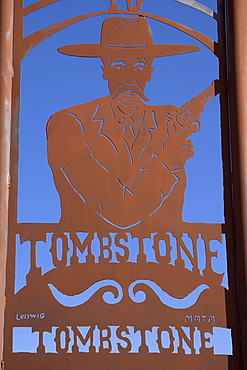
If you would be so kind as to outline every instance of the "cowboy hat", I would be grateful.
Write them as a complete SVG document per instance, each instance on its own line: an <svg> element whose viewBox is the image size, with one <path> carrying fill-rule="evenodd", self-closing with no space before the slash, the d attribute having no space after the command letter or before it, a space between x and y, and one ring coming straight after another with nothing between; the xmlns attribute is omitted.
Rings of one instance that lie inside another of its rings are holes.
<svg viewBox="0 0 247 370"><path fill-rule="evenodd" d="M69 45L58 48L60 53L72 56L85 57L101 57L114 55L120 57L131 57L135 56L142 57L148 56L153 57L159 57L182 54L200 50L199 47L191 45L178 45L162 44L154 45L152 34L148 21L143 17L128 18L118 17L112 17L107 19L102 23L101 40L99 44L81 44Z"/></svg>

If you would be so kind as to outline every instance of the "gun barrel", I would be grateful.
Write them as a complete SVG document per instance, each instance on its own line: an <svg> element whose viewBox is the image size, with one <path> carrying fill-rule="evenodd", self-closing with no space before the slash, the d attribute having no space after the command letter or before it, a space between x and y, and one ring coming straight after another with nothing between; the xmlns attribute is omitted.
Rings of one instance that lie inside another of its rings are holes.
<svg viewBox="0 0 247 370"><path fill-rule="evenodd" d="M199 94L183 105L179 110L177 114L177 122L180 129L178 127L178 134L186 130L186 137L190 136L191 134L200 130L201 128L200 116L203 111L206 104L208 102L219 93L216 90L216 86L217 80L214 80L211 85ZM197 121L198 125L195 124Z"/></svg>

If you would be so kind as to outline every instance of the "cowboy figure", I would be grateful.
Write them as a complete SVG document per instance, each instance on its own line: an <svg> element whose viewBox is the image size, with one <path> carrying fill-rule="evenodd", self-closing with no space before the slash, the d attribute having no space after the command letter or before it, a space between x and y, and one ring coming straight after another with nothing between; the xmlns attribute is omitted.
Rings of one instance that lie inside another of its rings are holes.
<svg viewBox="0 0 247 370"><path fill-rule="evenodd" d="M165 223L169 223L182 221L182 212L186 182L185 163L193 154L192 142L186 138L198 129L195 116L186 109L167 105L155 106L144 104L148 99L145 95L145 85L151 78L153 69L152 64L154 58L197 51L200 48L189 45L155 45L148 21L143 17L124 18L113 17L105 20L102 27L101 40L100 44L84 44L63 46L57 50L63 54L82 57L100 57L102 61L103 78L108 81L110 95L57 112L50 119L47 125L49 163L53 172L54 180L61 200L61 223L73 227L88 228L93 225L95 230L106 223L120 228L127 229L136 225L147 222L154 224L158 219Z"/></svg>

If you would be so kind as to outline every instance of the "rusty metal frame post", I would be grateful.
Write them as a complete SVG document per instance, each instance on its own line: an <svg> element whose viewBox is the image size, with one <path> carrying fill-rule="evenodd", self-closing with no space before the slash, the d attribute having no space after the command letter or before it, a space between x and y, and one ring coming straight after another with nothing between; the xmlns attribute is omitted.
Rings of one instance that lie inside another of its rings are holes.
<svg viewBox="0 0 247 370"><path fill-rule="evenodd" d="M227 14L227 5L226 0L218 0L218 11L216 16L215 16L218 22L218 33L220 49L219 64L221 87L220 101L221 111L221 124L223 169L224 179L224 199L225 221L224 229L226 233L228 264L229 290L226 291L226 301L227 321L228 327L232 329L233 345L233 356L228 356L228 367L233 370L242 369L241 348L240 344L239 325L238 289L237 290L236 255L234 225L232 182L231 140L230 125L229 108L228 73L228 61L229 57L227 53L228 49L228 31L227 27L228 23Z"/></svg>
<svg viewBox="0 0 247 370"><path fill-rule="evenodd" d="M4 297L5 275L5 270L6 248L6 244L7 226L8 204L8 189L7 180L8 176L9 158L9 146L10 118L10 114L11 92L11 86L12 64L12 57L11 53L12 45L12 36L11 38L11 42L8 38L9 43L6 47L6 54L2 53L3 58L4 58L2 62L6 68L6 74L8 78L6 78L7 83L8 81L8 86L6 87L3 83L2 85L4 94L9 94L7 95L2 95L2 97L4 97L3 103L7 101L7 106L3 106L3 110L1 111L5 113L5 114L3 118L3 132L0 132L0 137L1 143L0 141L1 149L2 149L1 156L4 160L4 164L2 165L3 169L1 167L0 169L2 177L1 180L1 186L3 186L3 190L1 187L1 202L2 200L2 194L4 197L4 201L7 201L1 203L2 207L0 216L2 216L3 220L2 225L6 227L1 231L1 235L2 239L0 241L1 241L0 250L0 267L1 271L0 282L0 315L2 315L3 311L3 309L1 305L2 303L1 299ZM19 86L15 85L16 87L17 88L13 87L13 102L17 105L13 104L13 115L12 117L13 121L12 128L12 132L17 132L17 123L18 109L17 107L19 100L18 101L19 95L19 89L18 91ZM9 20L13 14L13 10L6 12L9 10L9 6L7 6L7 2L12 4L14 1L15 3L15 14L18 15L17 9L19 9L17 7L21 5L21 1L7 0L2 0L1 4L5 5L4 12L2 10L2 15L4 18L4 20ZM30 270L30 273L27 279L29 278L28 284L29 284L29 280L33 285L36 291L37 289L37 284L39 277L40 279L38 268L35 269L37 270ZM30 231L28 230L26 235L27 235L26 239L24 238L26 237L22 236L22 241L26 240L30 240L34 248L35 248L35 241L38 241L39 236L35 236L39 234L34 231L33 230L33 234L28 232ZM12 150L14 151L14 155L12 154L13 158L15 155L15 160L12 160L12 165L17 163L18 150L17 149L17 141L16 139L17 135L12 135ZM6 338L7 338L5 347L7 355L5 353L5 360L7 361L8 356L8 352L11 352L11 333L10 335L11 330L7 330L6 333ZM15 65L19 66L19 63L21 59L20 55L20 54L24 57L22 53L18 54L18 48L16 48L15 51ZM16 305L11 303L8 305L7 316L7 327L9 322L11 323L11 321L8 322L8 317L14 317L9 309L9 307L14 307L16 310ZM15 29L15 35L19 35L22 36L22 32L18 32L21 28L21 22L18 23L16 22L17 25ZM9 35L9 30L12 30L12 28L7 28L5 27L4 31L1 32L1 36L6 38L7 35ZM45 344L41 343L39 348L38 349L38 354L41 356L44 354L44 345ZM221 230L221 225L215 225L215 229L212 225L209 225L211 229L211 226L217 231L215 231L215 235L219 233ZM16 209L17 208L11 207L11 212L10 216L12 220L12 221L9 222L10 226L11 227L13 219L15 219L13 216L14 212L12 211ZM33 359L29 356L25 356L25 359L23 356L24 362L29 360L29 365L31 362L35 363ZM35 257L34 259L32 258L36 255L33 254L31 258L32 267L37 267L36 264ZM15 76L16 82L19 78L19 72L18 68L15 68ZM124 275L124 273L122 273L123 278L124 276L124 288L125 286L126 288L129 283ZM142 265L147 261L143 259L141 260L137 259L141 266ZM224 107L224 103L226 99L228 98L224 95L222 99L222 104ZM206 224L205 226L205 234L209 232L208 230L210 230ZM192 227L191 231L192 235L195 235L196 231ZM14 361L11 368L14 368L14 364L16 360L16 358L12 357L13 361ZM16 196L17 189L17 186L13 186L14 191ZM13 192L11 195L12 202L17 200L15 199L18 197L12 197ZM212 44L210 42L211 47L205 44L207 46L212 50L213 50L213 41ZM47 225L43 225L45 231L47 232ZM31 312L36 312L35 307L36 309L36 301L34 307L33 311ZM14 247L11 252L11 247L10 249L10 253L14 254ZM225 146L228 145L228 140L225 139L224 142L227 143ZM37 357L36 361L39 361L42 357ZM193 363L194 359L190 360L189 358L189 363ZM2 43L2 47L4 45L5 47L6 40ZM141 233L142 240L146 234L144 233L142 235ZM234 270L231 276L235 276L236 275ZM183 268L183 266L178 264L178 268ZM37 364L37 369L40 365L43 366L40 361L38 366ZM40 331L40 338L42 338L42 331ZM225 366L227 366L227 361L228 360L224 361ZM17 38L16 36L15 40L16 46L17 44ZM2 285L1 284L1 275L3 279ZM227 126L228 123L227 118L225 121ZM42 235L46 233L42 229ZM19 48L19 52L22 51L20 46ZM236 309L232 310L234 312L232 316L234 316L235 310ZM28 44L28 41L26 44L30 46L32 43ZM13 282L13 279L8 279L8 282L12 280ZM104 268L104 270L107 266L105 263ZM32 271L32 277L30 280L31 273ZM38 36L36 41L38 44L38 40ZM13 234L15 238L14 234L16 230L14 230ZM0 321L0 325L2 325L2 321ZM236 261L233 259L231 259L231 261ZM163 276L163 269L162 271L162 278ZM98 53L97 55L93 55L95 56L99 56ZM27 368L26 365L25 367L21 367L23 368ZM103 229L103 232L105 232L105 229ZM40 238L43 240L43 236ZM35 250L33 248L32 253ZM12 261L14 261L14 258L12 258ZM89 266L90 270L91 270L90 264ZM235 300L231 300L232 303ZM5 365L8 367L9 365L10 364ZM227 150L228 148L230 146L227 146ZM228 191L230 193L231 193L229 189ZM163 229L163 224L162 226L162 231ZM4 253L1 255L2 251ZM2 292L1 289L2 287L3 287ZM237 328L237 323L235 325ZM8 58L7 55L7 51L8 53ZM6 65L6 61L7 63L7 68ZM185 230L188 231L188 228ZM120 238L120 235L117 237ZM13 303L15 301L13 300L12 300ZM219 367L216 364L217 368ZM30 39L28 39L29 41L30 43ZM5 49L1 50L5 51ZM223 81L225 82L225 78ZM234 123L234 119L232 122ZM228 198L226 195L226 199ZM30 223L28 227L31 225ZM2 244L2 240L3 238L3 242ZM66 251L65 249L65 253L66 255ZM232 262L233 266L234 262ZM127 289L125 288L125 292ZM43 292L41 289L41 293ZM223 300L224 296L222 296ZM233 322L235 323L237 320ZM5 76L4 74L1 75ZM208 88L207 90L204 91L208 91ZM10 300L9 302L11 302L11 299ZM122 315L121 311L120 314ZM58 231L60 231L59 228ZM12 235L11 232L10 235ZM92 258L91 261L93 261ZM14 266L14 264L11 265ZM10 292L10 290L7 291ZM236 367L233 368L236 369ZM2 73L2 68L1 70ZM224 72L223 70L222 73ZM235 82L234 85L235 87ZM233 97L235 96L234 94ZM227 108L226 111L227 113ZM227 153L228 155L228 150ZM56 234L59 235L61 234ZM240 259L241 261L241 256ZM2 267L3 264L3 269ZM234 293L235 295L235 290ZM233 297L232 295L231 298ZM230 297L229 300L230 302ZM4 298L3 301L4 303ZM139 317L141 316L140 314ZM143 317L145 316L144 314ZM236 314L235 317L237 316ZM1 326L0 329L1 331ZM2 67L2 63L1 66Z"/></svg>
<svg viewBox="0 0 247 370"><path fill-rule="evenodd" d="M5 300L5 282L6 260L7 232L8 214L8 197L9 177L10 137L11 115L11 94L13 70L12 65L13 14L13 0L0 0L0 43L1 47L0 60L0 358L2 358L3 338L3 324Z"/></svg>
<svg viewBox="0 0 247 370"><path fill-rule="evenodd" d="M241 344L242 368L247 369L247 354L246 350L247 344L247 27L246 23L247 15L247 4L246 0L228 0L227 4L228 12L228 60L229 64L228 68L229 84L230 118L230 126L232 142L233 188L234 210L234 221L236 248L237 275L238 285L239 307L239 320Z"/></svg>

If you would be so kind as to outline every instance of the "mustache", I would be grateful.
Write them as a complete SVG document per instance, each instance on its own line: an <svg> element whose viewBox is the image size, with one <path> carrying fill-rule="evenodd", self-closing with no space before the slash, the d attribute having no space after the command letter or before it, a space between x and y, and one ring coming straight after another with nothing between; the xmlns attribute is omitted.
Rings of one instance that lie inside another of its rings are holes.
<svg viewBox="0 0 247 370"><path fill-rule="evenodd" d="M122 94L128 91L132 91L133 92L137 95L141 97L140 98L146 101L151 101L145 95L142 89L137 85L130 85L124 84L119 87L115 93L115 94L110 98L114 100L116 99Z"/></svg>

